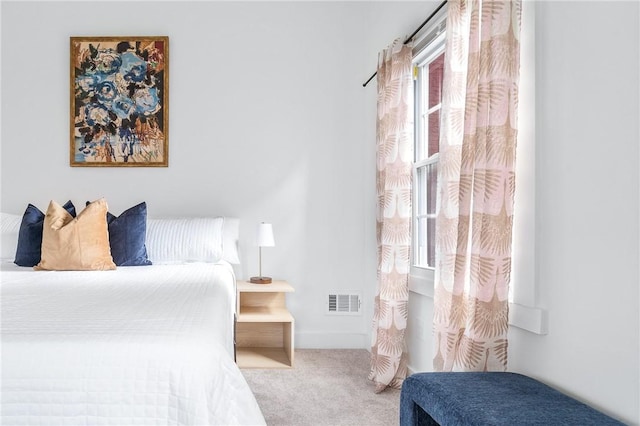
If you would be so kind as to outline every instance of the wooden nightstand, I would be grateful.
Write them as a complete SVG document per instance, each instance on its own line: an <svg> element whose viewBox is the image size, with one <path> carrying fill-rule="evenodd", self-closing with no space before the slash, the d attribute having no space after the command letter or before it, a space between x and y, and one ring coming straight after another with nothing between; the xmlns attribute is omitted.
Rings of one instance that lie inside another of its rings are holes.
<svg viewBox="0 0 640 426"><path fill-rule="evenodd" d="M285 293L294 292L294 288L285 281L275 280L269 284L255 284L245 281L237 281L237 310L238 316L236 330L236 358L239 368L291 368L294 364L294 318L287 309Z"/></svg>

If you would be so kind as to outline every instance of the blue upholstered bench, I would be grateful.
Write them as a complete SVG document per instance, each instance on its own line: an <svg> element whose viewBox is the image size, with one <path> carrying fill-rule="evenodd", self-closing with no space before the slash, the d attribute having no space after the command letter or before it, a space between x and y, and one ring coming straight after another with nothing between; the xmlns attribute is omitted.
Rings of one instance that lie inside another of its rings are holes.
<svg viewBox="0 0 640 426"><path fill-rule="evenodd" d="M503 372L453 372L449 373L417 373L405 379L402 387L400 401L400 426L439 425L443 426L458 425L574 425L586 426L623 425L620 422L536 380L520 374Z"/></svg>

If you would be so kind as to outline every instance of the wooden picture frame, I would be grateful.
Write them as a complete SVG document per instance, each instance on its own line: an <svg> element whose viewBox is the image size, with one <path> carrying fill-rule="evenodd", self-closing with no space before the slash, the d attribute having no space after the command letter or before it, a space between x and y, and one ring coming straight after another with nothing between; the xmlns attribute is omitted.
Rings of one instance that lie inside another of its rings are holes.
<svg viewBox="0 0 640 426"><path fill-rule="evenodd" d="M168 167L169 55L169 41L167 36L137 36L115 37L70 37L70 167Z"/></svg>

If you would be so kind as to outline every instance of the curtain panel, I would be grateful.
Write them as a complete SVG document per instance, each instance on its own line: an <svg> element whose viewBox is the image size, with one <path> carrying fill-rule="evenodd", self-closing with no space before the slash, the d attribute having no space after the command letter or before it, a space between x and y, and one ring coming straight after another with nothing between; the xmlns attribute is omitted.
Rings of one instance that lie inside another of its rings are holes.
<svg viewBox="0 0 640 426"><path fill-rule="evenodd" d="M435 357L433 362L435 371L505 371L507 366L508 295L511 266L511 254L517 125L521 0L449 0L448 7L446 51L440 147L438 207L436 223L436 264L434 306L434 335Z"/></svg>
<svg viewBox="0 0 640 426"><path fill-rule="evenodd" d="M410 257L412 210L411 197L413 150L413 92L412 69L412 46L397 39L390 47L379 54L377 73L377 117L376 128L377 150L377 257L378 261L377 276L377 289L374 305L370 380L374 381L377 393L388 387L399 389L406 375L405 329L407 324L408 284Z"/></svg>

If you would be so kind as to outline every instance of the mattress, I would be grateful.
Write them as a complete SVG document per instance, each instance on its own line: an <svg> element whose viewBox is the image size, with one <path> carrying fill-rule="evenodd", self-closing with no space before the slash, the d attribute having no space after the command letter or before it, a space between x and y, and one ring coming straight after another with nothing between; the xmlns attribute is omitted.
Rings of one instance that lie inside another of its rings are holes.
<svg viewBox="0 0 640 426"><path fill-rule="evenodd" d="M255 399L233 359L233 322L235 307L235 280L231 266L225 262L122 267L112 271L36 271L4 261L0 264L2 353L1 416L2 424L117 425L247 425L264 424L264 419Z"/></svg>

